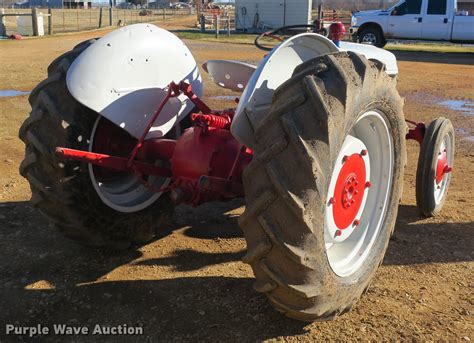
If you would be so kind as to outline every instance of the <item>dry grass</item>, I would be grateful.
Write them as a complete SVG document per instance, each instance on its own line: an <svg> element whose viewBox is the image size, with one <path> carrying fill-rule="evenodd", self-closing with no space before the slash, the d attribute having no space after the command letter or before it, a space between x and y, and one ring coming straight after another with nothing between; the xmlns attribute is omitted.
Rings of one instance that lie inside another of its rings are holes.
<svg viewBox="0 0 474 343"><path fill-rule="evenodd" d="M52 24L54 33L60 33L84 31L91 30L99 28L100 8L94 8L92 9L52 9ZM141 10L127 9L113 9L112 16L112 26L118 25L119 21L127 25L136 23L149 22L167 21L178 17L189 16L188 10L173 10L167 9L165 13L163 10L151 10L151 15L141 16L139 14ZM7 34L11 34L17 31L17 17L13 16L9 16L4 18L6 19L6 24ZM109 12L108 8L104 8L102 12L102 27L109 27ZM7 9L5 13L31 13L30 9ZM47 35L48 23L48 18L44 16L43 21L44 31ZM47 14L48 9L38 9L38 13Z"/></svg>

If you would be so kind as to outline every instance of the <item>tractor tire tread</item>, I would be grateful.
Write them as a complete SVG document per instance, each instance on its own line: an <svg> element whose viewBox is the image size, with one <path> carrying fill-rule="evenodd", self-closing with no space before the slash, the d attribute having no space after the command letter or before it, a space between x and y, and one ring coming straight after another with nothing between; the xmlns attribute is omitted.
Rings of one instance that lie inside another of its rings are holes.
<svg viewBox="0 0 474 343"><path fill-rule="evenodd" d="M246 209L239 221L247 242L247 253L243 260L252 266L256 278L254 289L265 294L276 309L290 317L305 321L323 321L330 320L350 310L368 286L363 284L358 294L348 295L345 302L332 302L329 294L330 290L317 277L321 272L321 262L310 248L316 239L312 231L311 217L308 212L309 199L296 189L294 183L304 184L304 179L316 180L315 198L325 199L324 185L331 168L323 158L333 157L339 150L326 143L331 140L331 128L337 123L343 122L346 118L333 118L328 101L328 93L331 93L331 101L338 102L351 101L349 83L362 81L370 75L370 81L391 83L390 78L384 71L384 65L370 61L354 53L349 52L320 57L304 63L297 67L292 77L275 91L271 108L255 125L254 136L262 151L256 151L254 159L245 171L243 177L246 196ZM339 80L330 90L318 76L330 70ZM391 84L390 95L398 107L402 102L395 87ZM313 125L304 126L296 115L307 112L305 119L312 118ZM321 138L319 143L310 142L304 139L310 129L311 135ZM282 162L290 154L295 162L288 165ZM272 149L275 141L285 142L278 149ZM298 168L301 176L294 180L294 168ZM348 65L355 71L348 75L345 71ZM281 225L282 211L286 217Z"/></svg>
<svg viewBox="0 0 474 343"><path fill-rule="evenodd" d="M98 114L93 113L90 119L90 110L78 103L68 92L65 81L68 68L74 60L89 44L83 45L62 55L52 62L48 68L48 77L33 90L29 98L32 109L29 117L24 121L19 130L19 137L26 144L25 157L19 168L20 173L29 181L32 195L30 202L36 208L52 223L55 228L67 237L89 246L117 250L124 249L134 244L141 244L153 238L158 227L171 223L173 208L167 199L159 198L160 208L148 208L132 215L124 214L114 211L101 202L94 190L88 175L79 181L75 171L87 170L87 165L74 162L60 162L53 153L57 144L67 144L68 141L80 146L71 146L77 149L87 149L86 142L78 143L76 129L85 126L81 121L93 123ZM60 103L52 99L61 99ZM103 206L102 210L94 207ZM94 201L95 205L90 205Z"/></svg>

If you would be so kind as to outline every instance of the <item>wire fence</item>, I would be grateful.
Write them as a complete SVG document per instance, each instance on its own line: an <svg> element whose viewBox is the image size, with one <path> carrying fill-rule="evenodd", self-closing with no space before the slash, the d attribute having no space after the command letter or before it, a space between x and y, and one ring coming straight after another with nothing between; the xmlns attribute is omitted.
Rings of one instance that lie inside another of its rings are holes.
<svg viewBox="0 0 474 343"><path fill-rule="evenodd" d="M179 17L192 15L190 9L171 9L167 8L159 9L144 9L90 8L88 9L51 9L52 15L52 27L53 33L61 33L83 31L95 29L102 27L128 25L138 23L170 20ZM4 18L7 35L17 32L17 16L7 16ZM5 14L26 14L31 13L31 9L5 9ZM48 13L48 9L37 9L39 15ZM44 32L47 32L47 19L45 16L43 22L44 28ZM109 12L111 9L111 17Z"/></svg>

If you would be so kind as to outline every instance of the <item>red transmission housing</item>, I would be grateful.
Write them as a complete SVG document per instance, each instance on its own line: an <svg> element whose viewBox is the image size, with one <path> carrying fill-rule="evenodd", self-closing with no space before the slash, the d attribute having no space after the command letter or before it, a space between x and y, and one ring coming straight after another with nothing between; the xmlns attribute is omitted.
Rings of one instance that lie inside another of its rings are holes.
<svg viewBox="0 0 474 343"><path fill-rule="evenodd" d="M204 126L195 126L186 130L176 143L171 161L172 169L172 174L178 182L177 188L182 199L174 199L178 202L199 203L206 199L225 198L227 193L230 195L235 192L231 185L242 185L242 173L245 167L251 160L252 154L235 139L229 130ZM212 188L207 192L213 194L206 194L206 186L199 184L203 179L210 180L207 187Z"/></svg>

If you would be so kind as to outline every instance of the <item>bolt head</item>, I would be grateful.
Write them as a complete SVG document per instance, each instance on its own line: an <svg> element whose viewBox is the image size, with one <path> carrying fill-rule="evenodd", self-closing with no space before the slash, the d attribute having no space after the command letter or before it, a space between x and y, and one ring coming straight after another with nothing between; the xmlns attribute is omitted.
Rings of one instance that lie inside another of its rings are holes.
<svg viewBox="0 0 474 343"><path fill-rule="evenodd" d="M368 180L365 184L365 187L368 188L372 187L372 183L369 181Z"/></svg>
<svg viewBox="0 0 474 343"><path fill-rule="evenodd" d="M353 225L355 226L359 226L360 224L360 220L356 219L355 221L354 219Z"/></svg>
<svg viewBox="0 0 474 343"><path fill-rule="evenodd" d="M344 163L348 160L349 157L346 155L345 155L342 160L343 164Z"/></svg>
<svg viewBox="0 0 474 343"><path fill-rule="evenodd" d="M337 237L341 236L342 233L341 230L337 230L335 233L336 238Z"/></svg>
<svg viewBox="0 0 474 343"><path fill-rule="evenodd" d="M366 156L367 154L367 149L366 151L365 149L361 151L360 155L362 156Z"/></svg>

